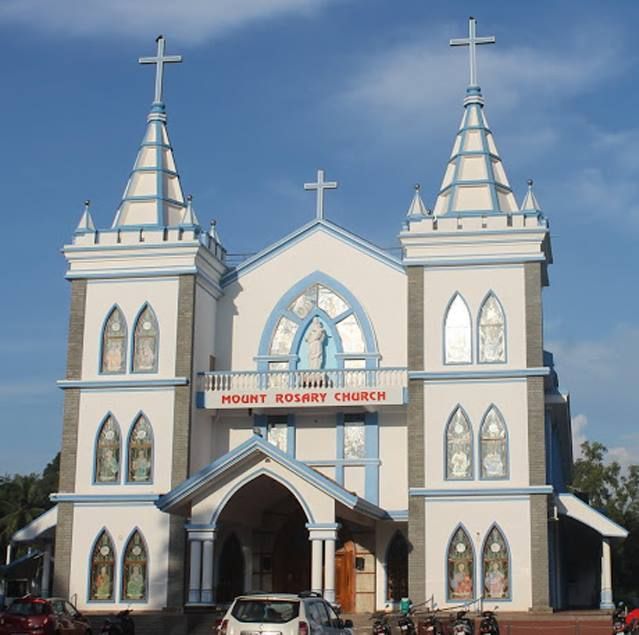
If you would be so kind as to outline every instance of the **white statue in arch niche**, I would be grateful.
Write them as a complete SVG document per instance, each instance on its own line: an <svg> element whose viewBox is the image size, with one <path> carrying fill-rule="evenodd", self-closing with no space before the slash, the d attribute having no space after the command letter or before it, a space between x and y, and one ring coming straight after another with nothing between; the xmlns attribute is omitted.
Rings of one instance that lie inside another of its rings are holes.
<svg viewBox="0 0 639 635"><path fill-rule="evenodd" d="M312 320L310 325L304 338L308 346L308 360L307 365L310 370L318 370L324 368L324 350L327 337L326 331L320 319L316 316Z"/></svg>

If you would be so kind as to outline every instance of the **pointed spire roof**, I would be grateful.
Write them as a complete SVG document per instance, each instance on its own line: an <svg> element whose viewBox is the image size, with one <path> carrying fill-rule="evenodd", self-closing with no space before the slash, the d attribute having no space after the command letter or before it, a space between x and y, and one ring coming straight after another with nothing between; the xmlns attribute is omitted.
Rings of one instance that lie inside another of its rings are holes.
<svg viewBox="0 0 639 635"><path fill-rule="evenodd" d="M182 219L180 225L199 226L200 224L194 209L193 206L193 196L189 194L187 197L187 205Z"/></svg>
<svg viewBox="0 0 639 635"><path fill-rule="evenodd" d="M164 56L165 39L160 35L157 39L158 50L156 57L140 58L140 64L156 64L155 96L147 121L147 127L112 227L149 225L162 226L173 226L181 224L187 208L168 133L166 110L163 100L163 82L164 64L183 61L181 56Z"/></svg>
<svg viewBox="0 0 639 635"><path fill-rule="evenodd" d="M525 212L541 212L541 207L538 202L533 190L533 180L529 179L527 183L528 189L524 199L522 203L520 211Z"/></svg>
<svg viewBox="0 0 639 635"><path fill-rule="evenodd" d="M95 225L90 212L90 200L86 200L84 204L84 209L79 222L75 231L76 233L95 232Z"/></svg>
<svg viewBox="0 0 639 635"><path fill-rule="evenodd" d="M467 88L462 119L445 172L434 209L434 215L483 215L517 211L518 207L484 112L484 99L477 81L476 53L474 48L479 44L492 44L496 40L491 37L476 37L476 21L473 17L469 19L469 38L451 40L451 46L468 46L470 51L470 84Z"/></svg>
<svg viewBox="0 0 639 635"><path fill-rule="evenodd" d="M423 202L420 192L421 187L419 183L414 186L415 192L406 215L408 219L413 219L415 220L422 219L430 214L430 212Z"/></svg>

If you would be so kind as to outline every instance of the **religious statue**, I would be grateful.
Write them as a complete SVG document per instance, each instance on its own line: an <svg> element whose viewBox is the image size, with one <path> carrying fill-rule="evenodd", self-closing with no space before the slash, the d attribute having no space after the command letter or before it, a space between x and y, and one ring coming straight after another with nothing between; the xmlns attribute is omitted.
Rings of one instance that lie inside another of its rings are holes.
<svg viewBox="0 0 639 635"><path fill-rule="evenodd" d="M453 477L462 478L468 476L469 461L466 452L459 450L454 452L450 460L451 474Z"/></svg>
<svg viewBox="0 0 639 635"><path fill-rule="evenodd" d="M111 599L111 574L108 567L105 565L101 565L95 581L95 599L102 600Z"/></svg>
<svg viewBox="0 0 639 635"><path fill-rule="evenodd" d="M154 370L156 358L155 343L155 338L151 337L140 337L135 352L136 357L135 362L136 370Z"/></svg>
<svg viewBox="0 0 639 635"><path fill-rule="evenodd" d="M126 585L126 593L127 599L141 599L144 597L145 585L145 580L141 565L135 563L131 568Z"/></svg>
<svg viewBox="0 0 639 635"><path fill-rule="evenodd" d="M145 481L149 480L151 463L144 450L140 449L131 464L132 478L133 481Z"/></svg>
<svg viewBox="0 0 639 635"><path fill-rule="evenodd" d="M501 570L500 563L494 560L490 565L486 573L485 578L486 597L491 598L501 598L505 596L506 592L506 577Z"/></svg>
<svg viewBox="0 0 639 635"><path fill-rule="evenodd" d="M454 573L450 582L452 597L457 598L472 598L472 580L466 568L466 564L463 562L459 562L456 566L456 570Z"/></svg>
<svg viewBox="0 0 639 635"><path fill-rule="evenodd" d="M114 481L117 479L119 471L119 462L112 449L110 448L101 448L99 461L98 480L104 482Z"/></svg>
<svg viewBox="0 0 639 635"><path fill-rule="evenodd" d="M324 345L327 335L322 323L318 317L314 317L306 335L305 340L308 345L308 369L321 369L324 364Z"/></svg>

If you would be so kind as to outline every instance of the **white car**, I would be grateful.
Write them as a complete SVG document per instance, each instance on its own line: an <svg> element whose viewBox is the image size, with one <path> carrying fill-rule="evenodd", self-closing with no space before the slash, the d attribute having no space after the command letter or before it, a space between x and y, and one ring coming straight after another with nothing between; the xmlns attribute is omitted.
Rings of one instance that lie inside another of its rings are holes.
<svg viewBox="0 0 639 635"><path fill-rule="evenodd" d="M342 620L331 605L317 593L308 592L299 594L258 593L239 596L232 603L218 628L218 635L352 635L352 620Z"/></svg>

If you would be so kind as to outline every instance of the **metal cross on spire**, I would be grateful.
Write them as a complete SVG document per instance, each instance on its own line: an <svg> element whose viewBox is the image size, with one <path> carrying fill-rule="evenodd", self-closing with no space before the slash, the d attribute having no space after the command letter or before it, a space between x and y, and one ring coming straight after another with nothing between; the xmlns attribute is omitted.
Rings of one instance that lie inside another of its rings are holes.
<svg viewBox="0 0 639 635"><path fill-rule="evenodd" d="M182 62L182 56L177 55L169 56L165 56L165 39L163 35L159 35L156 39L157 45L157 55L154 57L142 57L138 59L140 64L156 64L155 94L154 103L160 103L163 101L163 87L164 65L168 63L178 63Z"/></svg>
<svg viewBox="0 0 639 635"><path fill-rule="evenodd" d="M476 26L477 22L474 17L469 17L469 34L467 38L455 38L450 40L450 46L469 46L470 70L470 86L478 86L477 73L476 46L486 44L493 44L497 41L494 36L476 37Z"/></svg>
<svg viewBox="0 0 639 635"><path fill-rule="evenodd" d="M304 190L317 190L316 201L316 218L321 220L324 219L324 190L329 189L335 189L339 186L337 181L329 182L324 181L325 172L321 169L317 169L317 181L313 183L304 183Z"/></svg>

